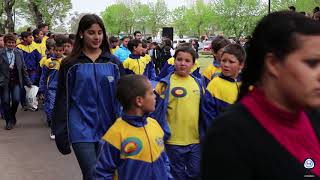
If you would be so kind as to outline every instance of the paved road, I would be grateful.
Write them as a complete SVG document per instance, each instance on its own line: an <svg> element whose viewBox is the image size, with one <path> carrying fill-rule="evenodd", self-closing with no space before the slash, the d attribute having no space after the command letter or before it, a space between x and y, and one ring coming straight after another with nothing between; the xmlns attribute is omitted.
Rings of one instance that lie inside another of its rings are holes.
<svg viewBox="0 0 320 180"><path fill-rule="evenodd" d="M46 126L45 119L45 114L42 112L24 112L19 108L17 115L17 125L15 129L8 131L3 128L5 124L5 120L0 120L0 173L1 171L0 179L3 180L78 180L82 179L82 175L74 154L64 156L59 153L55 145L55 142L49 139L49 130Z"/></svg>

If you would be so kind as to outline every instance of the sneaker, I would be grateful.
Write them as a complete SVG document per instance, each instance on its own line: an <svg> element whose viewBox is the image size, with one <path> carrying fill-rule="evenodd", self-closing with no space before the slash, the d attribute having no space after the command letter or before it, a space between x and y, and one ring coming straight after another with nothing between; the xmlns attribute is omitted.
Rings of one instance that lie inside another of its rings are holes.
<svg viewBox="0 0 320 180"><path fill-rule="evenodd" d="M51 131L50 136L51 141L52 140L55 140L55 136Z"/></svg>

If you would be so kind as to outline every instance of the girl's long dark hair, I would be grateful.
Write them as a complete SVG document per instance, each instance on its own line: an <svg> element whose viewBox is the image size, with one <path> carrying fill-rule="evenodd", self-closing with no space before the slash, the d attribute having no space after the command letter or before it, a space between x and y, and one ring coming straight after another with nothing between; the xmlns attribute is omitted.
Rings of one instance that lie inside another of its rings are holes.
<svg viewBox="0 0 320 180"><path fill-rule="evenodd" d="M71 54L62 62L66 64L69 63L71 63L77 59L81 53L83 49L84 45L84 41L82 37L81 39L80 37L81 32L82 34L87 30L94 24L98 24L101 28L103 32L103 38L100 48L103 51L101 52L106 52L110 53L110 46L108 40L108 36L107 36L105 28L103 22L100 17L94 14L87 14L82 17L79 23L78 29L76 35L75 42Z"/></svg>
<svg viewBox="0 0 320 180"><path fill-rule="evenodd" d="M246 66L245 67L242 74L242 84L240 88L240 93L238 99L239 100L243 97L248 94L250 86L254 85L261 81L261 78L264 64L264 60L267 53L271 53L276 56L279 60L283 60L291 53L299 48L298 35L320 35L320 23L313 20L302 15L303 14L287 11L281 11L272 13L266 16L259 22L254 31L250 43L247 54Z"/></svg>

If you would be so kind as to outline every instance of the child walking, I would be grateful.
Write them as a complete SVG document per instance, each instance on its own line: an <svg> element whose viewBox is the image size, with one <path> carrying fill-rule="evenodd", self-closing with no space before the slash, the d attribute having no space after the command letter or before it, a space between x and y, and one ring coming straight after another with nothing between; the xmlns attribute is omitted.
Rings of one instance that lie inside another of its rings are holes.
<svg viewBox="0 0 320 180"><path fill-rule="evenodd" d="M155 89L157 100L156 111L151 116L158 120L165 132L166 150L171 163L172 173L174 179L179 180L195 180L199 178L200 174L200 141L205 133L205 118L202 117L203 97L204 90L202 86L201 80L189 73L194 66L197 55L195 51L190 47L181 47L176 50L174 57L174 72L162 79L159 82Z"/></svg>
<svg viewBox="0 0 320 180"><path fill-rule="evenodd" d="M163 180L171 179L169 161L164 149L165 149L163 139L164 133L157 121L147 116L147 114L155 110L155 96L151 85L146 77L142 75L128 75L121 78L117 85L117 91L116 95L123 107L124 112L120 118L118 118L103 137L100 145L100 149L97 160L95 179L100 180L112 180L113 178L121 180L138 180L142 179Z"/></svg>
<svg viewBox="0 0 320 180"><path fill-rule="evenodd" d="M54 52L54 53L52 57L47 59L43 62L42 72L40 80L40 87L39 89L40 93L44 94L45 96L45 110L47 117L48 128L49 127L51 127L52 121L52 114L53 112L56 95L57 86L58 82L58 74L63 56L64 50L64 45L61 39L59 42L58 39L53 48ZM51 131L50 135L50 139L55 139L55 134Z"/></svg>
<svg viewBox="0 0 320 180"><path fill-rule="evenodd" d="M206 107L208 108L207 110L211 115L212 119L216 117L222 112L230 105L234 103L238 97L239 92L240 88L240 81L239 74L244 66L246 56L245 51L240 45L236 44L230 44L223 49L221 61L221 68L222 72L213 78L208 85L206 91L205 96L207 100Z"/></svg>

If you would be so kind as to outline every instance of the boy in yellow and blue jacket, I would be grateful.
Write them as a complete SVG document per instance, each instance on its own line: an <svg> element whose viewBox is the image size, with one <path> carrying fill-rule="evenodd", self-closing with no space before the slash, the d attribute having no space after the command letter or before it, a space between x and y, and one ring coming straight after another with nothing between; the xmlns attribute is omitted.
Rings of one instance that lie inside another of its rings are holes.
<svg viewBox="0 0 320 180"><path fill-rule="evenodd" d="M26 65L27 71L31 81L33 84L34 85L38 86L39 81L41 73L41 69L39 63L42 58L42 56L40 52L39 53L38 48L37 46L33 40L33 37L31 33L29 32L22 32L21 35L22 40L23 38L23 42L16 47L23 51L24 60Z"/></svg>
<svg viewBox="0 0 320 180"><path fill-rule="evenodd" d="M157 101L156 110L150 116L158 120L165 133L165 137L166 151L171 162L172 174L174 179L181 180L187 179L192 180L200 179L200 144L206 132L207 122L205 112L203 112L204 96L204 89L201 80L189 73L194 66L196 58L196 52L190 47L181 47L176 50L174 57L174 71L161 80L155 88L156 100Z"/></svg>
<svg viewBox="0 0 320 180"><path fill-rule="evenodd" d="M214 38L215 39L211 42L211 46L213 53L213 59L214 57L212 64L211 64L208 66L206 68L202 73L203 77L203 83L205 87L206 87L211 80L221 72L220 62L221 58L221 54L223 50L224 47L231 43L229 40L222 36L218 36Z"/></svg>
<svg viewBox="0 0 320 180"><path fill-rule="evenodd" d="M170 164L166 154L163 139L164 133L160 126L155 119L145 116L155 110L155 98L151 85L146 77L141 75L128 75L121 77L117 85L117 98L123 106L124 112L120 118L118 118L103 137L100 146L100 150L98 155L95 176L95 180L110 180L114 179L125 180L139 180L143 179L162 180L167 180L172 178L170 171Z"/></svg>
<svg viewBox="0 0 320 180"><path fill-rule="evenodd" d="M39 92L44 95L45 99L45 110L47 117L47 122L49 127L51 127L52 121L52 115L55 101L57 86L58 88L58 75L60 67L61 62L62 62L64 50L64 44L61 42L56 42L54 46L54 53L51 57L46 59L43 63L42 72L39 85L40 83ZM49 138L54 139L54 134L52 131Z"/></svg>
<svg viewBox="0 0 320 180"><path fill-rule="evenodd" d="M244 65L245 60L246 56L245 51L240 45L236 44L230 44L224 48L223 53L222 51L221 66L222 72L218 75L213 78L208 85L206 91L205 96L207 100L206 107L207 112L209 112L212 119L216 117L222 112L226 110L226 108L232 104L234 104L238 96L241 82L240 81L240 76L239 74Z"/></svg>
<svg viewBox="0 0 320 180"><path fill-rule="evenodd" d="M155 80L156 75L155 72L155 68L151 58L146 57L142 57L143 51L144 53L144 48L142 47L142 43L140 40L136 39L131 39L128 44L128 49L132 52L129 56L123 63L124 68L126 72L126 74L133 74L142 75L146 76L149 80Z"/></svg>

